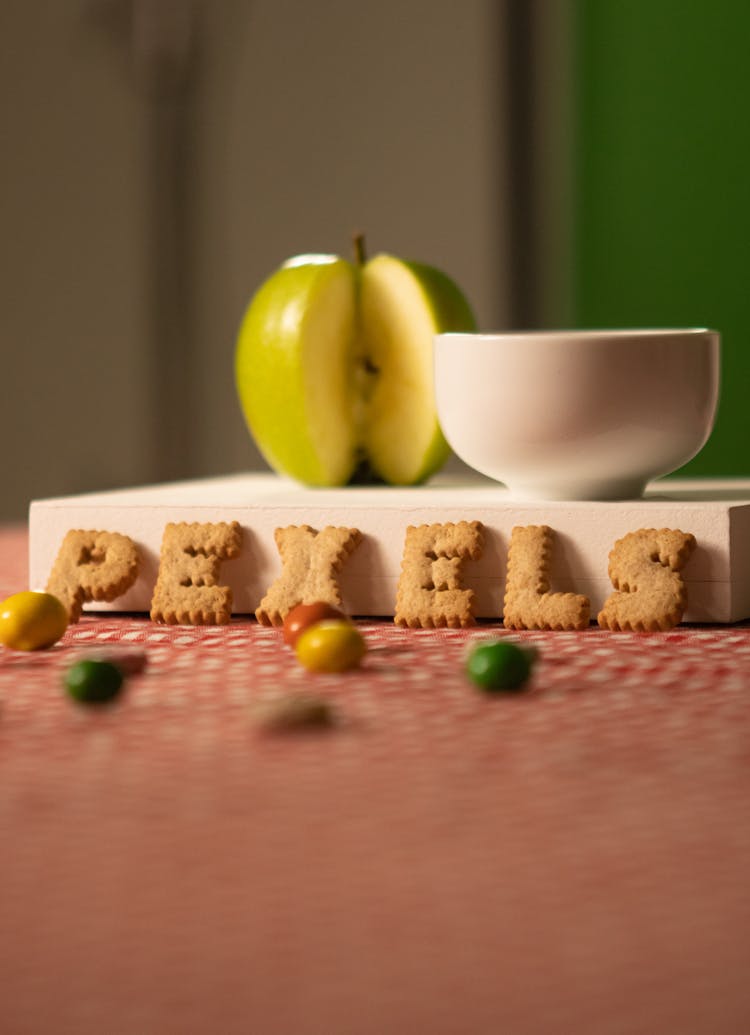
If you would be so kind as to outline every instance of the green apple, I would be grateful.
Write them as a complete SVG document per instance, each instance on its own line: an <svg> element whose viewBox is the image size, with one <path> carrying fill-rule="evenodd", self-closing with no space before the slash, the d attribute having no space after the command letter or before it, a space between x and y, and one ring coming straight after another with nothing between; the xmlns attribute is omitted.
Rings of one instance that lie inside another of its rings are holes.
<svg viewBox="0 0 750 1035"><path fill-rule="evenodd" d="M434 399L432 362L434 333L455 330L474 330L475 322L466 298L450 278L434 268L381 254L366 262L360 250L356 263L332 255L301 255L286 262L262 284L248 306L238 335L235 369L237 389L249 429L270 467L307 485L334 486L359 481L382 481L399 486L422 483L444 463L450 451L439 426Z"/></svg>

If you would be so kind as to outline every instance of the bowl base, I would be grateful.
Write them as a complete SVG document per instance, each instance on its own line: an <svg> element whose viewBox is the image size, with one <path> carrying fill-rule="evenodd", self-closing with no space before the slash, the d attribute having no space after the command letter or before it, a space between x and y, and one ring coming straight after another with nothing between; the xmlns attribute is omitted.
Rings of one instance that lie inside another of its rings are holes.
<svg viewBox="0 0 750 1035"><path fill-rule="evenodd" d="M581 481L558 483L505 483L512 500L541 502L546 501L620 501L640 499L644 493L647 481L639 478L633 479Z"/></svg>

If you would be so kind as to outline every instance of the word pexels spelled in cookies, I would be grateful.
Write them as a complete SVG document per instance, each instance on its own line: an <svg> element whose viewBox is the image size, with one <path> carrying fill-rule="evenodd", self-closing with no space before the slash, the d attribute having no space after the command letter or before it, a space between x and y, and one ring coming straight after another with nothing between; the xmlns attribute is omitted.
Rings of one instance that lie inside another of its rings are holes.
<svg viewBox="0 0 750 1035"><path fill-rule="evenodd" d="M484 542L484 527L477 520L407 526L394 610L394 623L411 628L463 628L474 624L474 591L462 585L463 562L481 558ZM670 629L681 621L688 601L681 572L697 543L692 534L670 529L638 529L617 540L609 555L608 573L614 590L597 616L599 627L614 630L652 631ZM238 556L242 548L242 529L239 523L167 523L162 538L158 573L149 614L154 622L198 625L227 623L232 613L232 589L220 584L222 562ZM259 623L280 626L288 612L298 604L322 601L341 607L338 573L362 539L359 529L329 526L317 531L304 524L275 529L274 537L283 567L254 612ZM508 552L503 624L510 629L583 630L591 624L590 601L585 595L550 590L550 570L555 534L546 524L513 527ZM72 623L78 620L85 601L115 601L136 582L139 572L138 549L130 537L116 532L72 530L62 540L46 589L63 601Z"/></svg>

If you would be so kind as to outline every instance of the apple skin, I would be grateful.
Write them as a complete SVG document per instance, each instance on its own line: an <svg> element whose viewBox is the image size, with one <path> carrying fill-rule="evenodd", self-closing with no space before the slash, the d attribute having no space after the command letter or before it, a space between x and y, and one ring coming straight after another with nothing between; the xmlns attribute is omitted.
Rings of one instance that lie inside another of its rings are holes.
<svg viewBox="0 0 750 1035"><path fill-rule="evenodd" d="M408 485L421 483L442 466L450 452L436 417L432 383L432 335L443 331L476 329L473 313L462 292L446 274L429 266L380 254L362 265L329 255L301 255L286 262L262 284L249 303L239 331L235 359L235 376L240 403L249 429L270 467L310 486L341 486L356 480Z"/></svg>
<svg viewBox="0 0 750 1035"><path fill-rule="evenodd" d="M236 384L245 420L264 458L273 469L309 485L330 486L346 484L356 465L357 444L355 434L349 352L355 332L356 277L354 267L341 258L319 255L286 263L263 283L251 301L240 328L235 359ZM339 406L333 411L315 406L316 395L327 391L335 393L338 386ZM317 346L317 328L324 334L322 347ZM334 377L340 384L328 387Z"/></svg>

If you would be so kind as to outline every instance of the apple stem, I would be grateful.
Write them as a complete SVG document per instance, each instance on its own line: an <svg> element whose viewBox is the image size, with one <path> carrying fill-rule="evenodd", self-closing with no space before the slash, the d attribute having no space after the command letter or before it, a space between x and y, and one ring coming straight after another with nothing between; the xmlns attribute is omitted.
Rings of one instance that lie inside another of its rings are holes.
<svg viewBox="0 0 750 1035"><path fill-rule="evenodd" d="M363 266L367 259L364 233L355 233L353 240L353 246L355 261L358 266Z"/></svg>

